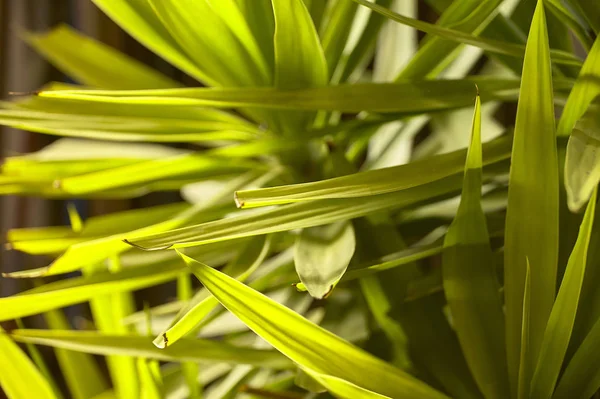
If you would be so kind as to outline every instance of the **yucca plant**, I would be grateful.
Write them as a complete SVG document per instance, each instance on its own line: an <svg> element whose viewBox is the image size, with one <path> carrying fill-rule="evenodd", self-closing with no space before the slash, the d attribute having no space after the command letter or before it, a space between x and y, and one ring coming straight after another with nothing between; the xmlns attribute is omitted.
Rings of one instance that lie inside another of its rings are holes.
<svg viewBox="0 0 600 399"><path fill-rule="evenodd" d="M178 398L302 398L306 397L375 398L590 398L600 389L600 228L595 211L599 173L600 114L595 100L600 92L600 4L591 0L424 0L440 16L435 25L417 17L417 0L93 0L96 5L141 43L202 84L188 89L133 59L64 27L24 39L83 87L53 83L35 93L1 105L0 124L63 137L39 152L6 158L0 177L0 193L67 199L136 197L152 191L181 191L183 202L83 219L69 206L71 226L11 230L8 235L10 249L55 258L47 268L22 270L4 277L34 279L36 288L0 300L0 322L42 313L49 328L41 330L22 327L0 333L0 385L9 398ZM177 280L177 300L165 298L160 306L135 309L134 291ZM73 329L60 308L88 301L93 318L86 331ZM68 391L63 393L35 344L53 347ZM82 275L50 282L45 278L72 272ZM109 380L94 355L105 356ZM502 108L509 117L494 118ZM417 30L426 34L417 44ZM509 111L517 103L516 119Z"/></svg>

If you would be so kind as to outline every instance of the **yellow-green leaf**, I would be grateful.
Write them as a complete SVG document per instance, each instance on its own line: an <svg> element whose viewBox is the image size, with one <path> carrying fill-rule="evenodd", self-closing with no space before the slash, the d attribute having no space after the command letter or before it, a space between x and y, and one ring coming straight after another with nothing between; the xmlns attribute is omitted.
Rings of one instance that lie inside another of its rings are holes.
<svg viewBox="0 0 600 399"><path fill-rule="evenodd" d="M66 25L62 25L45 34L28 34L25 39L37 50L68 75L79 82L89 86L108 89L128 89L173 88L181 85L136 60L88 37L81 35Z"/></svg>
<svg viewBox="0 0 600 399"><path fill-rule="evenodd" d="M516 396L519 371L519 355L521 344L523 301L527 258L531 265L531 308L529 352L532 359L537 359L541 348L544 330L551 311L555 296L558 255L558 211L559 205L557 143L556 145L551 66L543 1L539 0L535 12L528 39L518 106L510 173L505 236L504 267L507 354L509 375L513 396Z"/></svg>
<svg viewBox="0 0 600 399"><path fill-rule="evenodd" d="M33 363L5 331L0 328L0 352L3 354L0 357L0 386L9 399L20 399L32 397L42 399L55 399L57 398L50 384L42 375Z"/></svg>
<svg viewBox="0 0 600 399"><path fill-rule="evenodd" d="M167 329L157 336L153 342L158 348L164 348L168 345L172 345L185 335L189 333L218 305L218 301L207 291L204 289L199 291L177 314ZM259 267L268 255L271 244L271 236L258 236L249 241L246 246L232 262L224 268L223 272L228 274L241 281L243 281Z"/></svg>
<svg viewBox="0 0 600 399"><path fill-rule="evenodd" d="M276 351L248 348L214 340L184 339L177 345L163 349L156 348L147 337L128 334L111 335L91 331L18 329L11 332L11 336L17 341L49 346L102 355L115 355L141 357L166 361L200 361L223 362L234 364L247 364L278 369L290 369L294 367L290 361Z"/></svg>
<svg viewBox="0 0 600 399"><path fill-rule="evenodd" d="M468 365L480 389L486 398L506 399L509 395L506 361L504 326L504 317L498 283L492 257L486 220L481 204L482 166L481 135L481 104L477 96L474 113L471 140L465 166L463 188L460 204L454 220L449 228L445 238L442 268L444 289L452 317L453 323Z"/></svg>
<svg viewBox="0 0 600 399"><path fill-rule="evenodd" d="M598 81L600 80L600 38L597 38L592 48L589 53L576 81L570 93L564 108L558 125L557 132L558 136L566 136L570 135L577 122L584 114L590 105L600 94L600 85Z"/></svg>
<svg viewBox="0 0 600 399"><path fill-rule="evenodd" d="M203 284L221 303L264 339L300 366L324 374L342 379L361 388L373 391L380 394L396 398L446 398L442 394L411 376L391 366L321 328L282 305L278 304L262 294L223 274L186 256L182 256L188 265Z"/></svg>

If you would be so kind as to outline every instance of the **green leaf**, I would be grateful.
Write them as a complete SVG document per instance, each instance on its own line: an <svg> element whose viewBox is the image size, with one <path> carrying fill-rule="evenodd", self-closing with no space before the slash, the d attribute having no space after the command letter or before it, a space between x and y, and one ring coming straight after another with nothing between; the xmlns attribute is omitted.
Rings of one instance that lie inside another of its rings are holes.
<svg viewBox="0 0 600 399"><path fill-rule="evenodd" d="M51 254L63 252L68 249L70 245L89 240L118 233L124 233L171 218L180 212L190 207L187 203L178 203L113 213L106 215L92 217L86 220L80 232L74 232L71 228L54 226L50 227L26 228L10 229L7 234L7 240L12 248L29 254Z"/></svg>
<svg viewBox="0 0 600 399"><path fill-rule="evenodd" d="M137 369L140 382L140 399L159 399L163 397L161 393L160 372L158 368L152 367L154 364L143 358L138 358L136 361Z"/></svg>
<svg viewBox="0 0 600 399"><path fill-rule="evenodd" d="M552 76L543 2L539 0L529 34L516 122L510 174L506 223L504 261L507 354L509 375L513 396L516 396L519 371L519 356L522 328L523 298L526 270L526 258L531 262L531 311L529 352L532 359L537 359L542 345L543 333L554 302L555 295L558 253L558 210L559 206L558 167L552 87Z"/></svg>
<svg viewBox="0 0 600 399"><path fill-rule="evenodd" d="M449 323L444 311L445 300L439 292L437 295L428 295L418 300L394 304L394 308L389 313L394 319L399 320L408 339L409 351L413 363L417 371L440 385L453 397L478 399L482 396L469 370L456 335Z"/></svg>
<svg viewBox="0 0 600 399"><path fill-rule="evenodd" d="M593 224L596 202L596 190L594 190L581 225L578 238L570 258L553 308L545 331L540 354L531 383L531 396L537 398L550 398L553 392L561 370L575 321L578 306L587 262L587 256Z"/></svg>
<svg viewBox="0 0 600 399"><path fill-rule="evenodd" d="M600 31L600 9L596 3L591 2L591 3L585 0L574 0L571 2L574 5L579 7L583 16L585 17L592 29L597 35Z"/></svg>
<svg viewBox="0 0 600 399"><path fill-rule="evenodd" d="M422 78L426 76L435 77L445 70L460 54L461 47L458 42L445 40L442 36L427 35L423 40L422 45L398 76L398 79L409 79ZM454 1L442 12L434 27L442 27L465 33L477 37L493 19L502 0L464 0L458 2ZM459 60L462 65L469 64Z"/></svg>
<svg viewBox="0 0 600 399"><path fill-rule="evenodd" d="M486 220L481 206L482 162L481 139L481 104L477 96L474 113L471 140L465 166L463 188L460 204L455 218L448 230L444 241L443 268L444 289L458 338L470 369L480 389L486 398L505 398L509 397L508 380L505 359L504 317L496 273L492 260L492 251L490 246Z"/></svg>
<svg viewBox="0 0 600 399"><path fill-rule="evenodd" d="M346 380L325 374L315 372L305 368L305 372L307 373L330 392L339 398L346 399L391 399L391 398L361 387L354 384Z"/></svg>
<svg viewBox="0 0 600 399"><path fill-rule="evenodd" d="M209 267L182 255L194 273L205 286L221 303L264 339L300 366L324 374L339 378L365 389L396 398L410 397L431 398L444 398L445 396L405 373L381 361L305 319L284 306L277 303L237 281Z"/></svg>
<svg viewBox="0 0 600 399"><path fill-rule="evenodd" d="M348 54L339 79L340 82L353 81L357 80L362 74L370 61L373 52L376 46L378 38L378 34L382 28L386 20L382 15L371 12L363 32L351 52ZM388 7L392 4L392 0L376 0L376 3L384 7Z"/></svg>
<svg viewBox="0 0 600 399"><path fill-rule="evenodd" d="M182 339L177 345L163 349L156 348L146 337L127 334L111 335L88 331L56 330L28 330L13 330L11 336L18 342L26 342L101 355L115 355L141 357L158 360L179 362L188 361L201 361L224 362L234 364L247 364L278 369L286 369L293 368L293 364L287 359L276 351L255 349L237 346L218 341L195 339Z"/></svg>
<svg viewBox="0 0 600 399"><path fill-rule="evenodd" d="M600 159L598 159L598 148L600 144L600 114L591 114L590 116L580 120L575 128L570 135L567 147L564 175L565 177L564 182L567 195L567 201L569 209L573 212L578 212L590 198L594 189L600 180Z"/></svg>
<svg viewBox="0 0 600 399"><path fill-rule="evenodd" d="M26 36L27 42L65 73L81 83L89 86L108 89L136 89L171 88L181 86L178 83L128 56L90 38L81 35L66 25L62 25L45 34L30 34Z"/></svg>
<svg viewBox="0 0 600 399"><path fill-rule="evenodd" d="M219 85L228 86L262 86L271 84L271 73L255 39L235 0L220 0L217 5L209 0L198 1L194 0L147 0L154 10L164 27L195 64L209 78L209 82L215 82ZM202 25L197 24L201 19Z"/></svg>
<svg viewBox="0 0 600 399"><path fill-rule="evenodd" d="M57 189L70 194L84 194L124 187L129 187L162 179L183 176L187 174L213 173L220 174L231 172L237 172L259 167L255 162L239 160L234 167L229 160L208 157L195 153L155 159L125 166L64 178L56 181Z"/></svg>
<svg viewBox="0 0 600 399"><path fill-rule="evenodd" d="M298 184L286 186L235 192L237 205L245 208L294 202L332 198L350 198L377 195L417 187L463 171L467 150L459 150L448 154L444 154L398 166L359 173L315 182ZM504 137L484 145L484 157L483 164L487 165L510 158L511 146L511 137Z"/></svg>
<svg viewBox="0 0 600 399"><path fill-rule="evenodd" d="M202 320L203 320L218 306L218 302L207 290L203 289L198 292L178 313L170 324L168 328L157 336L153 342L158 348L165 348L168 344L172 345L180 339L194 330ZM247 278L261 265L268 255L271 247L271 236L259 236L249 241L245 248L240 253L231 263L224 268L223 272L228 274L241 281L243 281Z"/></svg>
<svg viewBox="0 0 600 399"><path fill-rule="evenodd" d="M208 83L214 83L192 60L177 43L163 25L148 0L93 0L93 2L117 24L142 44L163 58L195 78Z"/></svg>
<svg viewBox="0 0 600 399"><path fill-rule="evenodd" d="M273 38L275 29L275 24L271 0L237 0L240 9L244 16L246 21L256 40L266 62L270 69L274 69L274 42Z"/></svg>
<svg viewBox="0 0 600 399"><path fill-rule="evenodd" d="M294 258L296 270L301 281L307 289L310 295L317 299L322 299L330 294L344 274L354 253L355 247L354 230L350 222L339 222L328 225L303 229L298 238L295 245L295 254Z"/></svg>
<svg viewBox="0 0 600 399"><path fill-rule="evenodd" d="M55 396L59 399L65 399L59 387L53 377L53 375L48 368L46 362L39 349L35 345L31 344L25 344L28 353L35 366L39 371L42 376L48 383L52 389ZM21 319L14 320L17 324L17 328L24 328L24 325Z"/></svg>
<svg viewBox="0 0 600 399"><path fill-rule="evenodd" d="M57 397L48 382L42 375L32 362L4 330L0 329L0 350L2 354L0 358L0 386L9 399L18 399L32 397L43 399L56 399Z"/></svg>
<svg viewBox="0 0 600 399"><path fill-rule="evenodd" d="M150 220L142 221L140 226L132 230L109 235L102 235L98 238L76 243L68 247L67 251L59 257L49 266L41 268L11 273L10 277L33 277L65 273L79 269L86 265L100 262L110 256L122 253L131 248L127 243L123 242L125 236L130 237L172 230L191 223L206 221L206 216L215 204L219 203L225 196L229 196L232 191L249 183L256 177L254 172L241 175L222 188L222 192L217 196L213 197L209 202L199 204L182 210L165 219L159 219L154 223ZM147 222L153 223L148 225Z"/></svg>
<svg viewBox="0 0 600 399"><path fill-rule="evenodd" d="M321 44L309 13L302 0L272 0L275 22L275 33L274 37L275 57L275 87L282 89L300 89L327 85L328 80L327 65ZM306 128L309 121L314 115L303 113L284 113L278 114L277 122L280 126L279 130L286 132L302 131Z"/></svg>
<svg viewBox="0 0 600 399"><path fill-rule="evenodd" d="M392 193L360 198L339 199L310 201L282 206L272 209L258 211L242 212L238 217L224 219L204 224L183 228L160 234L141 236L127 240L133 244L144 249L154 249L179 248L238 238L323 225L362 216L380 211L407 207L423 201L454 192L460 188L463 176L455 175L431 183Z"/></svg>
<svg viewBox="0 0 600 399"><path fill-rule="evenodd" d="M112 334L125 334L129 332L128 326L124 325L121 320L133 312L135 306L131 292L119 292L115 293L93 297L89 303L95 326L101 333ZM133 397L139 395L139 382L135 363L135 359L125 356L115 356L106 356L107 364L110 376L118 396L123 397ZM118 256L113 256L103 264L91 264L83 268L82 271L84 276L92 276L96 274L102 274L107 270L111 273L117 273L123 269Z"/></svg>
<svg viewBox="0 0 600 399"><path fill-rule="evenodd" d="M36 314L70 305L87 301L97 296L113 293L130 291L156 285L174 279L185 270L184 266L178 263L168 263L154 267L140 267L129 269L116 273L103 273L88 277L75 277L70 279L47 284L9 297L0 298L0 306L3 310L0 314L0 320L4 321Z"/></svg>
<svg viewBox="0 0 600 399"><path fill-rule="evenodd" d="M532 361L529 349L530 334L531 302L531 269L529 259L526 259L526 272L524 289L522 319L521 342L519 361L518 388L518 399L525 399L530 397L530 376L532 373Z"/></svg>
<svg viewBox="0 0 600 399"><path fill-rule="evenodd" d="M596 320L589 332L573 356L563 373L552 398L562 399L566 399L574 397L579 397L586 398L591 397L597 392L600 387L600 321Z"/></svg>
<svg viewBox="0 0 600 399"><path fill-rule="evenodd" d="M332 7L327 24L321 35L321 41L330 77L334 74L346 45L351 30L354 24L354 19L358 6L357 4L349 1L336 1Z"/></svg>
<svg viewBox="0 0 600 399"><path fill-rule="evenodd" d="M592 48L589 53L576 81L570 93L562 113L557 129L558 136L566 136L570 135L578 120L583 116L590 105L600 94L600 38L597 38Z"/></svg>
<svg viewBox="0 0 600 399"><path fill-rule="evenodd" d="M571 9L567 8L564 1L558 0L548 0L545 5L556 17L566 25L564 28L565 32L569 32L565 29L570 28L587 51L591 46L591 39L586 29L587 24Z"/></svg>
<svg viewBox="0 0 600 399"><path fill-rule="evenodd" d="M90 103L152 105L179 106L250 107L260 108L354 112L365 111L387 113L391 112L409 114L417 114L464 107L471 104L475 83L479 88L483 102L496 99L516 99L520 81L512 79L498 79L490 77L479 77L459 80L425 80L405 81L394 83L368 83L295 89L257 88L197 88L131 91L76 90L42 91L37 95L46 99L69 99L79 106ZM557 90L569 89L571 85L569 81L559 80L555 86Z"/></svg>
<svg viewBox="0 0 600 399"><path fill-rule="evenodd" d="M261 134L257 127L235 115L219 110L200 107L170 107L168 113L163 107L150 104L123 106L98 103L79 104L69 100L47 99L37 96L14 103L1 103L0 116L0 123L23 128L42 133L87 138L124 141L174 142L189 141L234 140L246 141Z"/></svg>
<svg viewBox="0 0 600 399"><path fill-rule="evenodd" d="M57 360L71 394L74 399L84 399L91 398L105 391L108 387L107 382L99 366L91 355L70 351L63 349L55 349ZM61 310L52 310L44 313L44 317L50 329L70 329L71 327L66 318Z"/></svg>
<svg viewBox="0 0 600 399"><path fill-rule="evenodd" d="M352 268L345 273L342 279L344 282L369 276L376 273L397 267L407 265L418 260L424 259L438 254L443 251L443 245L438 241L431 243L418 245L384 256L377 260Z"/></svg>
<svg viewBox="0 0 600 399"><path fill-rule="evenodd" d="M374 4L366 0L352 0L362 5L370 8L374 11L391 19L400 23L407 25L424 32L441 37L441 38L477 47L490 52L523 58L525 53L525 48L521 45L479 37L465 32L427 23L422 21L402 16L376 4ZM581 60L569 53L558 50L550 50L554 63L577 66L581 65Z"/></svg>

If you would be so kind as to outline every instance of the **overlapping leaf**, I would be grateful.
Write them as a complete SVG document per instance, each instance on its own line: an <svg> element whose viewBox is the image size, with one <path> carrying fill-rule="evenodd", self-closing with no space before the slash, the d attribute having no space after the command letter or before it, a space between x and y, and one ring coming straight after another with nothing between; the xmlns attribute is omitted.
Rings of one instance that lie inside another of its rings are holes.
<svg viewBox="0 0 600 399"><path fill-rule="evenodd" d="M441 398L445 396L405 373L386 364L317 326L283 306L229 277L209 267L184 256L184 260L207 289L226 307L264 339L288 357L301 366L314 371L342 379L359 387L396 398L408 397Z"/></svg>
<svg viewBox="0 0 600 399"><path fill-rule="evenodd" d="M480 389L486 398L506 398L509 394L505 356L504 317L496 274L492 260L492 255L485 216L481 207L481 170L482 164L481 141L481 116L480 101L477 97L474 113L471 141L467 156L461 201L455 218L448 230L444 243L443 266L444 289L456 331L470 369Z"/></svg>
<svg viewBox="0 0 600 399"><path fill-rule="evenodd" d="M554 302L558 256L558 167L552 87L552 77L545 16L543 2L539 0L529 34L516 122L510 174L506 225L504 259L504 278L506 314L506 330L508 367L512 393L516 395L519 370L519 353L521 349L521 331L523 307L523 297L526 269L526 258L531 262L531 309L529 351L532 360L537 358L541 349L543 333Z"/></svg>

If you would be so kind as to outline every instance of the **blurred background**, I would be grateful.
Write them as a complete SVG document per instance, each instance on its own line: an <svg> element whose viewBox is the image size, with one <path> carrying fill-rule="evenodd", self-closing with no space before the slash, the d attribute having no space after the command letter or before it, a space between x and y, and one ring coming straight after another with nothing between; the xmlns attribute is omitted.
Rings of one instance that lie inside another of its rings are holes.
<svg viewBox="0 0 600 399"><path fill-rule="evenodd" d="M44 32L60 24L67 24L90 36L150 65L167 75L190 86L199 84L171 66L143 47L123 31L107 17L89 0L0 0L0 69L1 73L0 86L3 102L10 99L10 92L33 92L50 81L73 82L47 62L20 38L27 32ZM10 196L0 196L0 238L4 249L6 233L10 228L69 224L64 201ZM106 200L76 201L75 205L83 218L138 207L143 207L178 200L178 193L155 193L131 200ZM0 161L9 156L36 151L53 141L55 137L0 127ZM24 255L14 251L2 250L0 254L0 272L8 272L47 265L49 260ZM0 296L9 296L30 287L31 282L24 280L0 279Z"/></svg>

